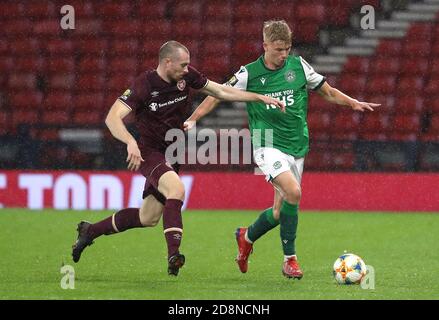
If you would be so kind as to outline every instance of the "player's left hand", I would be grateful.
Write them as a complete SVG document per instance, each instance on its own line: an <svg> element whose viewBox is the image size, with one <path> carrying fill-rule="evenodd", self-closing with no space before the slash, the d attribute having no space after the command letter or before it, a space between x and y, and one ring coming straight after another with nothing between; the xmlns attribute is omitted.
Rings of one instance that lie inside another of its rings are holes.
<svg viewBox="0 0 439 320"><path fill-rule="evenodd" d="M188 131L192 129L196 125L196 121L192 120L186 120L183 125L183 127L184 131Z"/></svg>
<svg viewBox="0 0 439 320"><path fill-rule="evenodd" d="M267 96L261 95L261 99L265 104L269 105L273 105L281 110L281 112L285 112L285 104L281 101L277 99Z"/></svg>
<svg viewBox="0 0 439 320"><path fill-rule="evenodd" d="M370 111L374 111L374 108L381 106L381 104L371 103L365 102L361 102L357 100L355 100L351 105L351 106L354 111L358 111L363 112L366 110Z"/></svg>

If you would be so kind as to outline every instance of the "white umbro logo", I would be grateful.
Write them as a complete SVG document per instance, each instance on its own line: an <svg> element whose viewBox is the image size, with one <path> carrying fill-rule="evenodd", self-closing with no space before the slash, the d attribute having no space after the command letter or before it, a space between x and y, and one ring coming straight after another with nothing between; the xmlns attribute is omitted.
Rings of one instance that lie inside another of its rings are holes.
<svg viewBox="0 0 439 320"><path fill-rule="evenodd" d="M265 84L266 78L262 77L261 79L260 77L260 80L263 86Z"/></svg>
<svg viewBox="0 0 439 320"><path fill-rule="evenodd" d="M289 240L282 240L285 245L288 241Z"/></svg>

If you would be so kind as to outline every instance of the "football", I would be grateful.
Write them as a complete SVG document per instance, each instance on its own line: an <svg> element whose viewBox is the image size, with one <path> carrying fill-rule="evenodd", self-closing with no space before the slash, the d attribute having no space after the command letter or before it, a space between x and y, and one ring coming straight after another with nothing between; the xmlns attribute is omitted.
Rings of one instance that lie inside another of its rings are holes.
<svg viewBox="0 0 439 320"><path fill-rule="evenodd" d="M337 258L333 266L333 274L335 279L338 284L359 284L363 278L366 274L367 269L363 259L356 255L351 253L345 253Z"/></svg>

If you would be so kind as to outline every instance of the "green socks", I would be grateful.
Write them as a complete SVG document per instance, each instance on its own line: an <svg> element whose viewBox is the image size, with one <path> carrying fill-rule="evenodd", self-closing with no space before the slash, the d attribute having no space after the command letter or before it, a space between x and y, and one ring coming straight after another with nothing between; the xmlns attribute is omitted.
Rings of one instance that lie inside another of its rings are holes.
<svg viewBox="0 0 439 320"><path fill-rule="evenodd" d="M260 216L258 218L252 225L248 227L247 235L248 239L252 242L256 241L258 239L267 232L275 227L279 224L279 221L274 219L273 215L273 211L271 207L262 212Z"/></svg>
<svg viewBox="0 0 439 320"><path fill-rule="evenodd" d="M283 201L280 213L280 233L284 255L287 256L295 255L295 244L296 234L298 222L298 205L293 205L285 201Z"/></svg>

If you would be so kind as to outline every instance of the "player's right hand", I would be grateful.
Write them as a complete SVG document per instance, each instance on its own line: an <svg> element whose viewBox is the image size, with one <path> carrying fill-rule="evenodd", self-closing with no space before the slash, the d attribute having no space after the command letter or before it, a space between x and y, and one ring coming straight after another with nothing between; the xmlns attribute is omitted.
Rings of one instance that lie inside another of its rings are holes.
<svg viewBox="0 0 439 320"><path fill-rule="evenodd" d="M188 131L192 129L196 124L196 121L192 120L186 120L183 125L183 127L184 131Z"/></svg>
<svg viewBox="0 0 439 320"><path fill-rule="evenodd" d="M145 161L144 160L141 155L140 149L139 149L136 141L134 140L133 140L127 143L127 151L128 155L126 161L127 163L128 161L128 166L127 168L132 171L136 171L140 168L141 162Z"/></svg>
<svg viewBox="0 0 439 320"><path fill-rule="evenodd" d="M281 112L285 112L285 104L281 101L277 99L268 96L262 95L261 96L261 100L267 105L273 105L281 110Z"/></svg>

